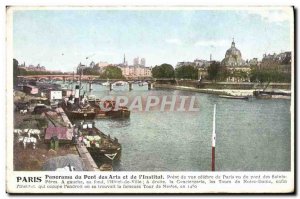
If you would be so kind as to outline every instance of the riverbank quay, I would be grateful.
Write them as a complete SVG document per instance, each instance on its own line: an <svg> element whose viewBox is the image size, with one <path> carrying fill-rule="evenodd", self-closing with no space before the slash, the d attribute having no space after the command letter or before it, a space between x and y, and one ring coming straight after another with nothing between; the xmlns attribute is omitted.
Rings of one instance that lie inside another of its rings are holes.
<svg viewBox="0 0 300 199"><path fill-rule="evenodd" d="M77 141L76 148L80 157L82 160L84 164L86 169L89 171L100 171L97 165L94 160L85 146ZM60 116L65 124L72 132L74 131L74 127L69 119L62 108L57 108L56 111Z"/></svg>
<svg viewBox="0 0 300 199"><path fill-rule="evenodd" d="M40 98L38 97L29 95L21 91L16 91L14 94L14 104L22 103L26 103L26 107L23 108L27 112L14 110L14 134L13 136L14 170L19 171L39 171L49 167L45 166L47 162L51 162L60 168L60 166L65 167L60 160L64 157L66 159L65 164L69 163L71 167L75 160L74 158L66 158L72 155L81 159L83 166L80 170L95 171L100 171L100 169L85 146L80 146L73 140L75 127L67 116L62 107L54 108L45 105L44 109L38 112L34 111L36 104L31 102ZM24 142L25 137L27 139L32 138L34 142L26 143L26 148ZM38 132L38 134L34 134L34 132Z"/></svg>
<svg viewBox="0 0 300 199"><path fill-rule="evenodd" d="M69 144L59 144L59 147L55 150L51 148L51 144L46 142L45 134L47 127L60 127L62 128L67 125L55 110L48 110L41 114L35 114L31 111L33 108L27 107L28 112L24 113L20 113L19 111L14 111L14 131L9 133L13 133L13 163L15 171L41 171L47 161L51 161L53 159L70 155L70 154L79 156L75 146ZM18 103L18 100L14 101ZM31 105L28 101L29 105L27 106Z"/></svg>
<svg viewBox="0 0 300 199"><path fill-rule="evenodd" d="M100 171L97 165L94 160L85 146L81 144L77 144L76 146L77 152L78 150L79 155L84 163L85 167L88 171Z"/></svg>
<svg viewBox="0 0 300 199"><path fill-rule="evenodd" d="M68 147L75 147L78 153L78 154L82 161L84 165L85 170L90 171L100 171L100 170L90 153L86 147L83 143L80 143L76 138L75 143L76 141L76 145L70 146ZM75 127L65 113L63 109L59 107L55 109L56 113L57 113L56 118L61 120L60 124L59 122L58 124L57 121L55 126L62 127L67 127L70 137L70 142L72 142L72 137L74 137L73 131L74 133L75 131ZM57 132L55 132L59 134L57 136L60 141L61 142L65 141L65 136L60 137L60 134ZM54 120L52 119L51 119L52 121Z"/></svg>
<svg viewBox="0 0 300 199"><path fill-rule="evenodd" d="M209 94L222 95L242 96L252 96L254 90L250 90L232 89L217 89L203 88L199 88L184 86L179 86L167 84L154 84L154 88L172 89L176 90L180 90L196 92Z"/></svg>
<svg viewBox="0 0 300 199"><path fill-rule="evenodd" d="M169 84L179 86L193 87L197 88L210 89L226 89L247 90L258 90L267 88L268 89L276 89L291 90L291 83L271 83L273 82L268 83L244 82L221 82L203 81L199 82L198 80L177 80L173 82L170 82L158 81L155 83L162 84Z"/></svg>
<svg viewBox="0 0 300 199"><path fill-rule="evenodd" d="M234 82L203 82L199 83L198 81L190 80L178 80L176 81L159 81L153 84L153 88L160 88L171 89L191 91L195 92L211 94L219 95L240 96L253 96L254 91L261 90L267 90L271 93L277 91L285 93L291 93L291 83L270 83L260 84L248 82L238 82L240 83Z"/></svg>

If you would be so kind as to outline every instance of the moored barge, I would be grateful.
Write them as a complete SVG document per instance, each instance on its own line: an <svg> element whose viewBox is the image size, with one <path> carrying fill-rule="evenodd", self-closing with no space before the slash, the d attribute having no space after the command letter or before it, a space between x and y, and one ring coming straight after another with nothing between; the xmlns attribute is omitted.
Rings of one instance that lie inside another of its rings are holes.
<svg viewBox="0 0 300 199"><path fill-rule="evenodd" d="M66 99L62 102L61 106L67 115L71 120L84 119L94 119L96 115L94 108L90 106L88 102L85 100L80 100L79 88L81 88L77 85L76 84L75 91L75 97L74 99L71 95L69 98L64 98Z"/></svg>
<svg viewBox="0 0 300 199"><path fill-rule="evenodd" d="M114 118L129 118L130 116L130 111L127 107L123 106L116 106L116 101L112 100L106 100L102 101L98 99L89 99L89 103L94 109L96 114L96 118L107 118L105 117Z"/></svg>
<svg viewBox="0 0 300 199"><path fill-rule="evenodd" d="M249 96L239 96L225 95L219 95L220 98L232 99L236 99L247 100L249 99Z"/></svg>
<svg viewBox="0 0 300 199"><path fill-rule="evenodd" d="M291 99L291 92L287 91L268 91L262 90L264 91L254 91L253 94L256 98L261 99L273 99L271 98L276 99Z"/></svg>
<svg viewBox="0 0 300 199"><path fill-rule="evenodd" d="M106 164L111 164L116 161L119 161L121 157L121 153L122 149L121 144L119 143L117 138L112 139L110 136L105 134L95 127L95 123L90 121L85 121L76 124L77 131L77 135L78 145L83 144L87 149L96 163L101 166L101 165Z"/></svg>
<svg viewBox="0 0 300 199"><path fill-rule="evenodd" d="M84 119L94 119L96 116L95 110L93 108L89 107L82 107L74 105L68 102L63 102L61 106L67 115L71 120Z"/></svg>

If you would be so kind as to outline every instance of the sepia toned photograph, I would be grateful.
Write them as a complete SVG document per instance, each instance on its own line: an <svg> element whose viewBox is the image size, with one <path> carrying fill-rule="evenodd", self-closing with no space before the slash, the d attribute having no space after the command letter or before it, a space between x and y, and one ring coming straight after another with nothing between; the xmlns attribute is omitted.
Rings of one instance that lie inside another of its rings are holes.
<svg viewBox="0 0 300 199"><path fill-rule="evenodd" d="M7 128L8 172L25 173L35 171L46 172L45 179L34 180L46 183L57 175L86 172L90 174L116 176L107 178L117 180L121 172L152 172L152 174L138 175L138 180L158 180L167 189L188 188L180 185L188 182L176 177L159 175L154 172L193 172L200 173L237 172L273 172L270 178L257 175L243 181L244 185L251 183L283 183L288 179L277 172L294 173L294 7L126 7L28 7L8 6L7 11L7 47L8 51L7 62L8 73ZM233 183L233 178L224 176L215 183ZM16 183L28 181L26 177L16 177ZM168 184L169 177L175 179L178 185ZM144 181L143 189L149 188Z"/></svg>

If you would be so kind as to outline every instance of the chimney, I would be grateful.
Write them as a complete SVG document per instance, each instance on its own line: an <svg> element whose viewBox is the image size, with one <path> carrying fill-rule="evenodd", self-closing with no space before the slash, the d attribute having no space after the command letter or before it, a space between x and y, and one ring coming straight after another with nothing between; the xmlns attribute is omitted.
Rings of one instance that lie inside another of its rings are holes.
<svg viewBox="0 0 300 199"><path fill-rule="evenodd" d="M78 103L79 103L79 94L80 96L79 89L80 89L78 84L77 86L76 84L75 89L75 102L74 100L75 104Z"/></svg>

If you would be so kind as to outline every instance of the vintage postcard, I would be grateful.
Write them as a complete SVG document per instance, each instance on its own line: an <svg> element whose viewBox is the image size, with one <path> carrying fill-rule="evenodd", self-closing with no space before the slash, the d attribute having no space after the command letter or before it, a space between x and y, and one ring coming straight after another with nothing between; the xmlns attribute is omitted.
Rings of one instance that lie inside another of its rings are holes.
<svg viewBox="0 0 300 199"><path fill-rule="evenodd" d="M204 7L190 6L172 7L140 6L66 7L44 7L7 6L7 54L7 118L6 191L11 194L40 193L94 193L98 194L139 193L293 193L295 189L294 98L294 7Z"/></svg>

